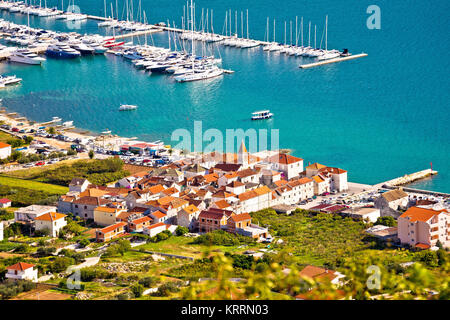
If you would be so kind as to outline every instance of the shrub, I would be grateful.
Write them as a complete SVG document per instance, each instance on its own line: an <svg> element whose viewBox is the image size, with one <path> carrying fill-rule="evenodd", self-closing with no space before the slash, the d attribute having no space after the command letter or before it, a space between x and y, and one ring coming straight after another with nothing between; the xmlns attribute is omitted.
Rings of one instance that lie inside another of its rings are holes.
<svg viewBox="0 0 450 320"><path fill-rule="evenodd" d="M55 273L59 273L64 271L71 265L75 262L73 258L65 257L56 257L54 261L50 264L49 268L51 272Z"/></svg>
<svg viewBox="0 0 450 320"><path fill-rule="evenodd" d="M87 239L83 239L79 241L78 244L80 247L84 248L90 244L90 241Z"/></svg>
<svg viewBox="0 0 450 320"><path fill-rule="evenodd" d="M92 267L87 267L89 268L84 268L80 269L80 275L81 281L85 282L89 282L95 279L112 279L117 277L117 274L113 272L109 272L103 269Z"/></svg>
<svg viewBox="0 0 450 320"><path fill-rule="evenodd" d="M385 216L383 217L379 217L375 223L375 225L382 225L390 227L394 227L397 226L397 222L394 217L389 216Z"/></svg>
<svg viewBox="0 0 450 320"><path fill-rule="evenodd" d="M144 292L144 288L141 284L137 283L132 286L131 285L131 289L135 297L139 297L142 296L143 292Z"/></svg>
<svg viewBox="0 0 450 320"><path fill-rule="evenodd" d="M254 241L251 238L232 234L222 230L215 230L217 231L210 232L195 238L193 242L196 244L211 245L216 245L233 246L238 245L241 243L250 243Z"/></svg>
<svg viewBox="0 0 450 320"><path fill-rule="evenodd" d="M185 227L181 226L178 226L176 229L176 235L178 236L182 236L187 233L189 233L189 229Z"/></svg>
<svg viewBox="0 0 450 320"><path fill-rule="evenodd" d="M153 286L157 283L157 279L158 278L150 276L152 277L146 277L139 280L139 284L140 284L147 288L151 288Z"/></svg>

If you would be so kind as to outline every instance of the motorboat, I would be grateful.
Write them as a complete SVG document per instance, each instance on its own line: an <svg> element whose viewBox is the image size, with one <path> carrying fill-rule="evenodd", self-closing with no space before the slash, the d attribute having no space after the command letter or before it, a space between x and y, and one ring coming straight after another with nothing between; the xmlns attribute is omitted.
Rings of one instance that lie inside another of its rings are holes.
<svg viewBox="0 0 450 320"><path fill-rule="evenodd" d="M13 52L12 52L9 58L10 61L24 64L37 65L43 64L41 63L47 60L46 59L38 56L38 55L32 52L27 49L19 49Z"/></svg>
<svg viewBox="0 0 450 320"><path fill-rule="evenodd" d="M258 120L269 119L273 117L273 114L269 111L271 110L264 110L260 111L257 111L252 113L252 115L251 119L254 120Z"/></svg>
<svg viewBox="0 0 450 320"><path fill-rule="evenodd" d="M119 107L119 111L125 111L134 110L138 108L136 105L130 105L124 104Z"/></svg>
<svg viewBox="0 0 450 320"><path fill-rule="evenodd" d="M67 59L76 58L81 56L81 53L67 45L61 45L55 44L57 45L50 45L46 51L46 55L50 56L50 57Z"/></svg>
<svg viewBox="0 0 450 320"><path fill-rule="evenodd" d="M6 85L10 85L19 83L23 80L21 78L17 78L15 75L9 76L4 76L0 75L0 87L5 87Z"/></svg>

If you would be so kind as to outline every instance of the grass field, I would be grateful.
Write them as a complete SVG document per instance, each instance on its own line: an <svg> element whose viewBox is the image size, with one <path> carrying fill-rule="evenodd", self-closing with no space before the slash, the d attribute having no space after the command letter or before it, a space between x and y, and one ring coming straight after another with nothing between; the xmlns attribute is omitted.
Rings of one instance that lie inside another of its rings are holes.
<svg viewBox="0 0 450 320"><path fill-rule="evenodd" d="M0 185L6 185L12 187L17 187L24 188L32 190L40 191L44 191L51 194L64 194L68 192L69 188L67 187L50 184L16 178L3 176L0 176Z"/></svg>
<svg viewBox="0 0 450 320"><path fill-rule="evenodd" d="M88 161L90 160L68 159L70 160L66 160L58 162L59 163L43 166L33 167L26 169L17 170L3 173L4 176L6 176L10 177L30 180L35 179L41 175L43 173L52 169L55 169L64 165L69 165L75 162L80 161Z"/></svg>
<svg viewBox="0 0 450 320"><path fill-rule="evenodd" d="M0 142L7 143L7 141L13 138L13 136L2 131L0 131Z"/></svg>
<svg viewBox="0 0 450 320"><path fill-rule="evenodd" d="M210 247L203 245L196 244L192 244L193 238L186 237L182 236L173 236L166 240L154 243L147 243L143 245L135 247L135 249L144 249L150 251L181 255L196 258L201 258L205 251L219 251L233 253L241 253L251 247L251 249L263 248L264 245L255 243L248 246L217 246L217 245Z"/></svg>
<svg viewBox="0 0 450 320"><path fill-rule="evenodd" d="M365 225L361 222L355 221L349 218L343 218L337 215L333 215L322 213L316 215L305 212L295 212L291 215L278 215L272 210L264 210L252 214L253 221L258 222L262 225L268 225L272 235L283 239L284 243L276 246L290 250L298 258L299 263L306 264L322 265L325 263L329 263L340 257L350 256L357 252L370 248L370 244L369 237L364 233Z"/></svg>

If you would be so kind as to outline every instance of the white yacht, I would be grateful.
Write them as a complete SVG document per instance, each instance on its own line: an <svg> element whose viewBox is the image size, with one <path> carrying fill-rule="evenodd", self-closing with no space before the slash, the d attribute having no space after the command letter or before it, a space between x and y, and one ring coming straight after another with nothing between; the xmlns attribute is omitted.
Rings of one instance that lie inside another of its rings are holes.
<svg viewBox="0 0 450 320"><path fill-rule="evenodd" d="M11 76L4 76L0 75L0 87L4 87L7 85L16 84L21 82L22 80L21 78L17 78L15 75Z"/></svg>
<svg viewBox="0 0 450 320"><path fill-rule="evenodd" d="M15 51L9 56L10 61L20 63L34 65L38 65L42 64L42 62L46 61L46 59L38 56L38 55L26 49L19 49Z"/></svg>
<svg viewBox="0 0 450 320"><path fill-rule="evenodd" d="M271 110L263 110L261 111L257 111L252 113L252 115L251 119L253 120L257 120L268 119L272 118L273 115L274 114L269 111Z"/></svg>
<svg viewBox="0 0 450 320"><path fill-rule="evenodd" d="M130 105L124 104L119 107L119 111L124 111L133 110L137 109L137 106L135 105Z"/></svg>

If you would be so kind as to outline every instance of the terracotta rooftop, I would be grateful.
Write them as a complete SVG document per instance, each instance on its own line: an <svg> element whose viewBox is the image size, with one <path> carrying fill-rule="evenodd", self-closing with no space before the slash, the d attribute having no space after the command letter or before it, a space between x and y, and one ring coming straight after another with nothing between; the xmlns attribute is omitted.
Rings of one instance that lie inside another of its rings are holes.
<svg viewBox="0 0 450 320"><path fill-rule="evenodd" d="M6 268L9 270L13 270L22 271L26 270L35 266L36 265L26 263L24 262L19 262L15 264Z"/></svg>
<svg viewBox="0 0 450 320"><path fill-rule="evenodd" d="M46 213L35 218L35 220L46 221L55 221L61 219L62 219L67 216L66 215L59 213L53 212L49 212L51 213Z"/></svg>

